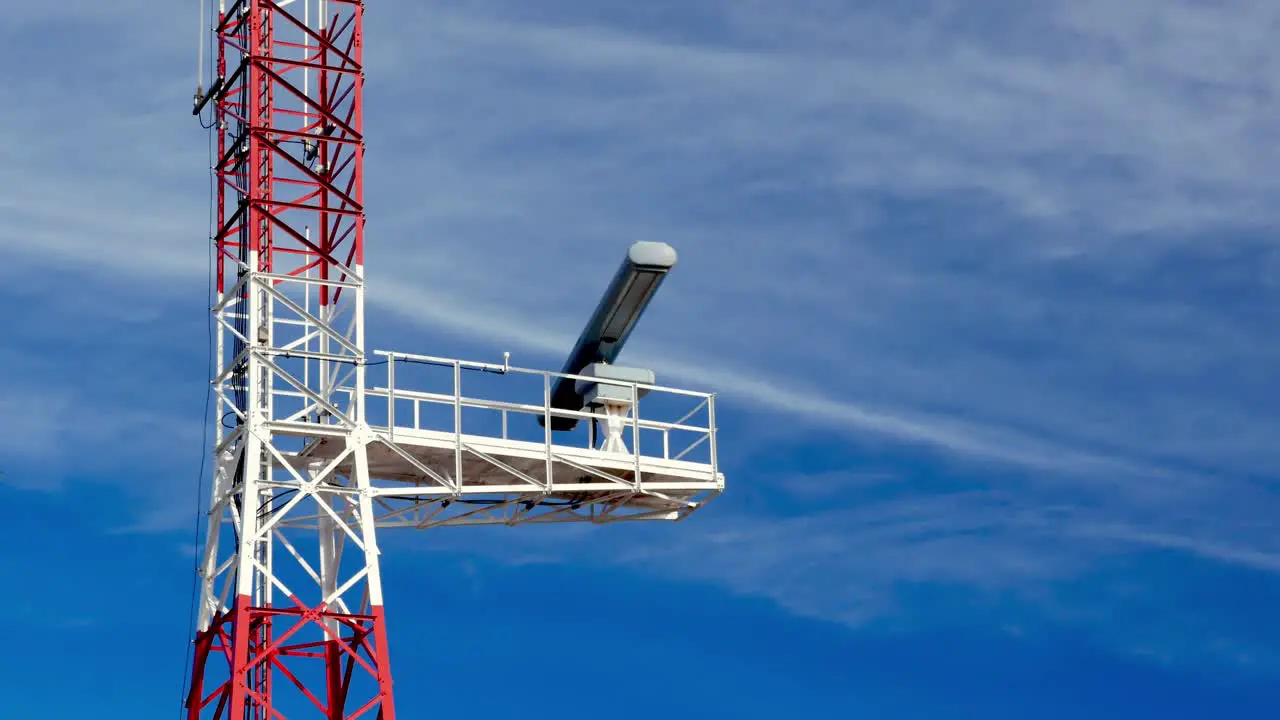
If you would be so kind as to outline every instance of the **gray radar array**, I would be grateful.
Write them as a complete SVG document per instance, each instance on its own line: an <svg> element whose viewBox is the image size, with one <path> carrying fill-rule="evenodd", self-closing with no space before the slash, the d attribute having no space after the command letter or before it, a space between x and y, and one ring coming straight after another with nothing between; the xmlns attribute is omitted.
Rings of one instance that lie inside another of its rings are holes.
<svg viewBox="0 0 1280 720"><path fill-rule="evenodd" d="M615 365L615 361L644 311L677 259L676 250L666 243L642 241L631 246L570 353L561 373L626 383L655 384L653 370ZM551 408L572 411L590 409L602 415L605 421L604 450L627 451L622 442L622 427L633 400L632 387L560 377L552 389ZM553 416L550 421L552 431L569 431L577 427L578 417ZM640 388L635 395L636 400L647 392ZM543 418L538 417L539 425L545 425Z"/></svg>

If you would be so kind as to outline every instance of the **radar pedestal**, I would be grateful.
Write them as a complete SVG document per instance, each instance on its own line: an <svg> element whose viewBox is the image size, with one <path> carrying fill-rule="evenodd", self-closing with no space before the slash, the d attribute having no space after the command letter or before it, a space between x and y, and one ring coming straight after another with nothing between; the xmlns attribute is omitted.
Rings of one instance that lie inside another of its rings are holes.
<svg viewBox="0 0 1280 720"><path fill-rule="evenodd" d="M599 449L605 452L629 454L624 438L630 414L638 399L649 393L649 387L655 384L655 376L651 370L610 365L602 362L589 365L578 374L592 379L578 379L575 384L575 392L582 397L584 409L589 409L600 418L603 431L603 439Z"/></svg>

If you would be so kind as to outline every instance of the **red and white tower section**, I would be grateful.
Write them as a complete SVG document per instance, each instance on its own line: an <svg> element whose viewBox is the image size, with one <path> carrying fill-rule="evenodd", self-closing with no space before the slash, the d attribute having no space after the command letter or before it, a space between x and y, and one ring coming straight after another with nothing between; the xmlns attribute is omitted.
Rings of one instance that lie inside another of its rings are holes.
<svg viewBox="0 0 1280 720"><path fill-rule="evenodd" d="M384 604L377 530L453 525L678 520L702 506L725 487L717 466L714 395L653 384L651 374L610 373L606 362L580 375L397 352L365 352L363 68L363 2L336 0L238 0L217 7L215 79L197 101L197 112L216 135L216 299L214 477L201 558L198 614L186 710L189 719L261 720L308 717L341 720L396 717ZM568 409L552 396L559 385L577 387L589 401Z"/></svg>

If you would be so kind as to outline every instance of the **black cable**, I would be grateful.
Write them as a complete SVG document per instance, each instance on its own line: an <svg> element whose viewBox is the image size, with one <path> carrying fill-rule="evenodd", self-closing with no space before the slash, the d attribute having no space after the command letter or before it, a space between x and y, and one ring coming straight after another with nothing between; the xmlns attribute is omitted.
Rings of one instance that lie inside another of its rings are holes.
<svg viewBox="0 0 1280 720"><path fill-rule="evenodd" d="M262 502L259 506L257 518L259 523L283 508L287 503L287 499L293 494L299 491L295 486L294 488L286 488L274 493L269 500ZM277 504L281 499L286 500L284 504Z"/></svg>
<svg viewBox="0 0 1280 720"><path fill-rule="evenodd" d="M216 102L211 102L208 104L215 107L213 113L213 119L207 125L204 121L203 116L203 111L202 111L198 121L202 129L209 130L213 129L217 123L217 117Z"/></svg>
<svg viewBox="0 0 1280 720"><path fill-rule="evenodd" d="M179 700L179 715L183 714L190 689L189 681L193 670L193 656L195 625L200 586L199 573L202 551L200 540L202 498L205 486L204 477L209 458L210 412L212 389L208 383L214 372L214 331L212 314L206 310L206 370L205 393L202 415L201 454L196 486L193 531L193 545L195 549L192 572L186 642L182 667L181 692ZM211 308L214 295L214 270L217 251L214 243L216 176L214 161L213 132L207 132L207 157L209 164L207 235L210 246L207 250L207 276L206 295L207 307ZM211 130L216 123L216 112L215 108L215 122L207 126L201 121L202 129ZM213 56L214 38L211 28L210 56Z"/></svg>

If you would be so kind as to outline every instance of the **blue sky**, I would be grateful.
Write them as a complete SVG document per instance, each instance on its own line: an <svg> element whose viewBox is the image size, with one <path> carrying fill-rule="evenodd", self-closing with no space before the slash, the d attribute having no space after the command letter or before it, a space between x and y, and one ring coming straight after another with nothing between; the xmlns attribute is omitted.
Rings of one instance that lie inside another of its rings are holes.
<svg viewBox="0 0 1280 720"><path fill-rule="evenodd" d="M374 347L556 366L626 242L659 238L679 247L682 261L627 352L667 380L720 391L727 494L681 525L461 530L388 536L385 572L400 714L501 716L520 704L565 718L595 717L605 702L621 717L1081 717L1255 718L1274 714L1280 670L1280 541L1274 410L1280 260L1274 242L1280 188L1274 2L1130 0L982 4L738 0L387 2L367 10L369 342ZM126 702L138 718L173 716L182 675L206 358L206 137L186 111L195 82L197 3L67 0L6 8L0 55L14 71L0 85L0 300L15 311L0 349L0 496L9 509L0 570L15 586L0 602L25 653L0 658L8 716L68 718ZM573 700L551 699L549 672L574 673ZM679 692L636 688L645 672L681 680Z"/></svg>

